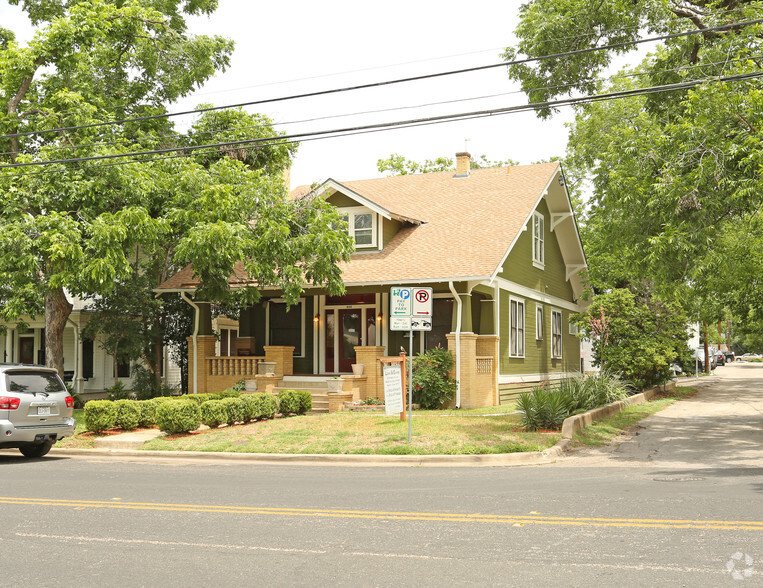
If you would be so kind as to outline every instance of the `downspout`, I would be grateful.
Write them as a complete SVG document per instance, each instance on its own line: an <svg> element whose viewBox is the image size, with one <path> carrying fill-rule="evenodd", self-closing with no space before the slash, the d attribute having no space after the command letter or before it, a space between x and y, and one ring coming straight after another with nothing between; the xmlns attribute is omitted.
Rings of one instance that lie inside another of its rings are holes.
<svg viewBox="0 0 763 588"><path fill-rule="evenodd" d="M457 313L455 339L456 349L456 380L457 384L456 397L456 408L460 408L461 402L461 360L460 341L462 312L462 300L454 288L453 281L449 281L449 288L455 299L457 306Z"/></svg>
<svg viewBox="0 0 763 588"><path fill-rule="evenodd" d="M193 394L198 394L198 350L197 339L199 327L200 315L200 309L187 295L185 291L181 291L181 296L195 311L194 330L192 335L194 364L193 375Z"/></svg>

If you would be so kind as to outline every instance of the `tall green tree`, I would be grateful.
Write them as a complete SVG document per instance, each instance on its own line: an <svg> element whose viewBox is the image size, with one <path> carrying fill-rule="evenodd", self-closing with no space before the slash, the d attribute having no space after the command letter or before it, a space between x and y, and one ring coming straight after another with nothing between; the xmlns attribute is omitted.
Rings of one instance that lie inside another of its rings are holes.
<svg viewBox="0 0 763 588"><path fill-rule="evenodd" d="M0 281L3 285L0 316L9 322L25 315L46 314L46 363L63 371L63 330L72 309L65 294L108 296L138 276L153 271L153 281L189 262L202 280L201 297L255 301L263 284L281 287L287 300L296 299L305 281L325 285L334 290L342 288L335 262L352 250L349 238L331 229L338 218L322 200L288 201L280 177L252 167L251 161L222 154L202 161L202 154L149 161L150 157L131 157L129 165L67 159L127 154L168 145L193 145L195 138L172 138L169 119L149 117L166 113L167 105L192 91L228 63L233 43L222 38L189 35L184 21L188 14L211 14L217 6L216 0L31 0L21 3L38 31L28 46L20 46L7 31L0 36L0 165L57 161L33 168L0 167ZM254 281L231 294L228 280L238 262ZM272 159L275 168L283 169L290 153L289 149ZM100 125L127 118L141 118L124 124ZM141 267L142 259L151 260L150 267Z"/></svg>
<svg viewBox="0 0 763 588"><path fill-rule="evenodd" d="M693 317L708 321L723 316L724 301L733 295L734 280L719 280L711 268L720 269L726 277L737 265L726 263L732 253L724 244L724 234L759 212L763 150L761 139L763 94L757 72L761 69L762 27L745 23L763 15L763 3L757 0L728 2L648 0L601 3L583 0L560 3L547 0L534 0L523 7L517 34L519 45L506 51L506 59L568 54L509 67L510 77L520 81L532 102L545 102L561 96L626 91L681 82L698 82L680 89L580 105L571 131L566 162L575 175L588 177L591 195L583 219L582 233L594 287L601 290L625 285L636 291L655 290L665 298L678 299ZM700 34L665 40L634 69L621 71L613 80L602 77L615 56L635 49L632 45L582 53L576 52L598 46L630 42L646 34L668 33L694 30ZM539 109L539 116L553 116L553 109L546 104ZM719 25L733 25L722 31L708 30ZM717 78L738 76L736 80L721 82Z"/></svg>

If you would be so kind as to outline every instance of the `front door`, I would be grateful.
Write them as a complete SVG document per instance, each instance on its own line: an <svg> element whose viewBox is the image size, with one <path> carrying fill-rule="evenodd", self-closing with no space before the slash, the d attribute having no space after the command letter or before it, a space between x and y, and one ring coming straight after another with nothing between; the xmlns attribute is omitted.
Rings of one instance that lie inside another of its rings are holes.
<svg viewBox="0 0 763 588"><path fill-rule="evenodd" d="M364 344L362 336L362 324L361 320L362 314L362 309L339 309L338 314L339 322L338 326L339 336L338 344L339 348L338 367L339 372L352 372L351 366L355 361L355 346L360 346Z"/></svg>
<svg viewBox="0 0 763 588"><path fill-rule="evenodd" d="M19 363L30 365L35 363L34 358L34 337L19 337Z"/></svg>

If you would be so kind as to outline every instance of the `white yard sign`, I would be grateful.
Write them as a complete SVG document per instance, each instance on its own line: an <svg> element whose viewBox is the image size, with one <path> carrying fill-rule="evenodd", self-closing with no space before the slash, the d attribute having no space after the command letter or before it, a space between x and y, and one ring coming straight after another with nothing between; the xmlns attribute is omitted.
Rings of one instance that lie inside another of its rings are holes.
<svg viewBox="0 0 763 588"><path fill-rule="evenodd" d="M433 294L431 288L411 287L391 288L390 301L390 329L394 331L430 331L432 327L432 305Z"/></svg>
<svg viewBox="0 0 763 588"><path fill-rule="evenodd" d="M404 409L403 398L402 375L402 363L397 363L393 364L388 364L383 366L384 393L385 395L385 415L391 415L401 413Z"/></svg>

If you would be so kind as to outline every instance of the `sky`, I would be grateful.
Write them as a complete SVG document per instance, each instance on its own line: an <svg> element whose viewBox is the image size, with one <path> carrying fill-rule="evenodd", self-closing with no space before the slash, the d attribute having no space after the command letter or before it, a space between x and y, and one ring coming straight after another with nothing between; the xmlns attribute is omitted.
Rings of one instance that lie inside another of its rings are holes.
<svg viewBox="0 0 763 588"><path fill-rule="evenodd" d="M391 0L373 4L347 0L258 2L250 0L222 0L214 16L189 18L190 33L222 35L235 41L236 47L229 68L206 83L202 89L170 107L170 111L188 110L202 103L225 105L499 63L501 50L512 43L520 1L484 1L472 4L449 0ZM530 112L305 142L301 143L291 170L292 187L333 178L339 182L378 177L377 160L396 153L413 160L433 159L466 150L476 157L484 155L493 160L512 159L522 164L564 155L567 139L565 123L572 119L572 112L567 108L549 120L538 119ZM509 80L504 66L478 72L312 98L282 101L246 109L268 115L283 132L307 132L497 108L527 103L525 95ZM29 38L32 30L20 9L0 0L0 24L15 31L21 42ZM174 119L180 131L192 123L193 116Z"/></svg>

